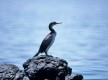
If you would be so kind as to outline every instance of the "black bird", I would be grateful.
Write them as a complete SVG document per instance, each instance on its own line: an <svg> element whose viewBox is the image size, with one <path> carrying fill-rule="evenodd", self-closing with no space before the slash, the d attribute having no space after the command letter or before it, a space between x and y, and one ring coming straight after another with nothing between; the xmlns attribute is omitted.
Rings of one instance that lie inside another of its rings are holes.
<svg viewBox="0 0 108 80"><path fill-rule="evenodd" d="M42 42L38 51L34 56L34 57L39 55L39 53L41 53L45 52L46 55L49 55L47 53L49 49L52 45L54 42L56 36L56 32L53 28L53 26L57 24L61 24L62 22L59 23L55 22L51 22L49 25L49 29L51 32L46 36Z"/></svg>

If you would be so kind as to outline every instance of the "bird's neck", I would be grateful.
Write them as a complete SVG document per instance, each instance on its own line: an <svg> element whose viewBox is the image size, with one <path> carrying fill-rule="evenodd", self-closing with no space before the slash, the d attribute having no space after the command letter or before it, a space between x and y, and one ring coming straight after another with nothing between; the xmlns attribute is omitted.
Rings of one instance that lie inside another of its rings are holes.
<svg viewBox="0 0 108 80"><path fill-rule="evenodd" d="M49 29L52 33L56 33L56 32L53 28L52 29L53 25L49 25Z"/></svg>

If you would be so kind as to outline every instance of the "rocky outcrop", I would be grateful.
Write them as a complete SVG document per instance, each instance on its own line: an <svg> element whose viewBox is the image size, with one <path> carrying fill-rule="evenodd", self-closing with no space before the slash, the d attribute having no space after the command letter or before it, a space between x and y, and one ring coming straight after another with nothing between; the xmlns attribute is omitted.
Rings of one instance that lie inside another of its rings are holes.
<svg viewBox="0 0 108 80"><path fill-rule="evenodd" d="M68 64L65 60L57 58L58 57L48 56L36 56L38 57L34 57L26 61L23 65L25 72L30 79L31 80L42 80L46 79L51 80L65 80L65 76L70 75L71 75L71 68L68 67Z"/></svg>
<svg viewBox="0 0 108 80"><path fill-rule="evenodd" d="M25 70L18 70L20 69L16 66L11 64L1 64L0 67L0 80L82 80L83 78L83 76L81 75L77 75L79 74L73 75L72 72L72 68L69 67L67 62L64 60L57 57L50 56L40 55L42 56L37 56L27 60L23 65L24 69Z"/></svg>

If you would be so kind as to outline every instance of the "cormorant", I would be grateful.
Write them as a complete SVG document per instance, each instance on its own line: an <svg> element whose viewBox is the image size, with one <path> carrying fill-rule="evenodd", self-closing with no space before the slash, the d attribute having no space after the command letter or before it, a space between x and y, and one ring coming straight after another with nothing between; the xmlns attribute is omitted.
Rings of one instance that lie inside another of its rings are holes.
<svg viewBox="0 0 108 80"><path fill-rule="evenodd" d="M52 45L54 42L56 36L56 32L53 28L53 26L57 24L61 24L63 22L58 23L54 21L53 23L52 21L49 25L49 29L51 32L46 36L42 42L38 51L34 56L34 57L39 55L39 53L41 53L45 52L46 55L49 55L47 53L49 49Z"/></svg>

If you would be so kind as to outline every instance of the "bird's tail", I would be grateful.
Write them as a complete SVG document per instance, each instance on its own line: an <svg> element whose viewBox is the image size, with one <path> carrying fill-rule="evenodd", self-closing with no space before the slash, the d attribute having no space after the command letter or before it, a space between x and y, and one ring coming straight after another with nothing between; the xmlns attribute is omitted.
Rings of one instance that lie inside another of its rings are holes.
<svg viewBox="0 0 108 80"><path fill-rule="evenodd" d="M32 57L34 57L38 56L40 52L39 51Z"/></svg>

